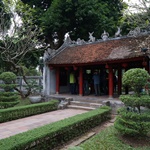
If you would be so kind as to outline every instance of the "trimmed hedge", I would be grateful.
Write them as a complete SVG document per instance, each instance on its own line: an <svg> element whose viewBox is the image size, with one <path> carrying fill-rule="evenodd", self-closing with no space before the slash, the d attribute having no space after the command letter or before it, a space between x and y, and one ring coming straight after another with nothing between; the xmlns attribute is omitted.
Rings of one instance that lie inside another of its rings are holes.
<svg viewBox="0 0 150 150"><path fill-rule="evenodd" d="M110 107L105 106L83 114L78 115L62 120L31 130L14 136L4 139L0 140L0 149L3 150L46 150L50 149L51 150L64 143L86 132L90 129L100 124L104 121L108 119L110 119L110 111L111 111Z"/></svg>
<svg viewBox="0 0 150 150"><path fill-rule="evenodd" d="M0 121L1 123L4 122L13 120L26 117L29 116L43 113L55 110L57 109L59 101L57 100L50 100L52 101L42 103L34 104L23 106L16 107L5 109L0 109Z"/></svg>

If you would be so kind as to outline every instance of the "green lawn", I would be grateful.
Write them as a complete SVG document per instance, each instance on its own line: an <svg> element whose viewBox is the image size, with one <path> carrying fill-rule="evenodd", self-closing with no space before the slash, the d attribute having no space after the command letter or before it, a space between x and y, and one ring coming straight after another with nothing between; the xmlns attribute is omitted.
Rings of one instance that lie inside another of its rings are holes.
<svg viewBox="0 0 150 150"><path fill-rule="evenodd" d="M25 98L27 99L19 99L20 102L16 105L13 107L23 106L31 104L30 100L28 99L30 98Z"/></svg>
<svg viewBox="0 0 150 150"><path fill-rule="evenodd" d="M142 147L134 148L129 145L128 145L124 143L120 140L119 140L117 131L115 130L113 126L110 127L105 129L98 134L90 139L84 142L84 143L77 147L70 148L69 150L150 150L150 147Z"/></svg>

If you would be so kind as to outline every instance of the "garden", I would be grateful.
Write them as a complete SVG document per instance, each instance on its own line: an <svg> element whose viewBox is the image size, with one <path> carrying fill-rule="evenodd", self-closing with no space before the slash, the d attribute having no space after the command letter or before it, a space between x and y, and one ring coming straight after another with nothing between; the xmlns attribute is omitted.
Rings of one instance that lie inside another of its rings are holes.
<svg viewBox="0 0 150 150"><path fill-rule="evenodd" d="M136 68L126 71L123 75L123 87L130 87L134 92L134 94L126 95L121 95L120 99L125 105L125 107L119 109L118 114L115 121L113 126L104 129L100 131L98 130L102 123L110 119L110 108L106 106L83 114L72 117L37 128L5 139L0 140L0 149L7 150L16 148L17 149L55 149L59 148L75 138L79 137L84 134L90 131L97 127L96 135L77 146L69 148L69 150L87 150L106 149L121 150L119 149L127 150L125 149L134 150L148 150L150 147L150 117L149 78L149 74L144 69ZM46 102L34 104L30 104L29 100L25 100L23 104L24 106L20 106L18 99L13 89L16 85L12 83L15 78L14 74L8 73L12 75L11 81L9 76L4 78L2 73L0 77L5 83L0 86L4 88L4 91L0 93L5 95L0 98L1 105L0 116L1 116L0 121L4 122L29 116L47 112L50 111L57 110L58 104L59 103L56 99L49 102ZM10 96L5 97L8 92ZM14 92L16 97L14 99Z"/></svg>
<svg viewBox="0 0 150 150"><path fill-rule="evenodd" d="M33 104L28 97L35 94L36 89L40 90L41 86L36 86L34 82L27 81L27 76L38 75L42 76L44 67L43 56L44 52L52 53L63 45L65 34L71 35L73 40L80 38L88 40L87 34L94 34L94 41L100 37L101 33L106 30L110 33L110 37L114 37L114 29L119 29L119 38L116 33L114 38L119 39L121 30L123 35L127 35L131 30L134 37L139 35L139 30L136 32L132 29L141 29L143 34L148 33L146 40L141 42L137 41L137 49L133 48L138 57L140 52L135 50L139 49L143 50L143 58L142 66L149 67L149 54L147 53L150 48L149 38L150 28L150 0L141 0L141 5L136 4L131 7L138 9L138 13L126 12L129 5L121 0L107 0L103 1L79 0L66 0L68 1L56 0L48 1L32 0L28 1L24 0L1 0L0 5L0 82L0 124L14 120L57 110L59 102L58 100L43 101ZM135 68L133 63L130 67L125 64L126 70L122 78L122 85L124 89L127 88L133 91L132 94L120 95L119 99L124 103L124 107L118 109L116 119L113 125L109 127L101 128L103 124L111 119L111 108L106 106L78 115L55 122L0 140L0 150L55 150L63 148L66 144L79 138L86 133L95 130L96 134L78 145L68 148L68 150L150 150L150 75L145 69ZM16 82L18 76L22 77L23 81L26 85L26 91L21 90ZM68 70L68 66L64 69ZM53 70L53 67L48 68ZM96 54L92 53L91 56ZM37 74L37 68L39 72Z"/></svg>

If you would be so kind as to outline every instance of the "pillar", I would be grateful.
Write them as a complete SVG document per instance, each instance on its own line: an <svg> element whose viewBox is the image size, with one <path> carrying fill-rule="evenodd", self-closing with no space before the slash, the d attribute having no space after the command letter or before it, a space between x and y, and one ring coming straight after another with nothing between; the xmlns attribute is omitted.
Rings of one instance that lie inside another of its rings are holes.
<svg viewBox="0 0 150 150"><path fill-rule="evenodd" d="M59 85L60 79L59 68L57 68L56 71L56 94L59 94L60 89Z"/></svg>
<svg viewBox="0 0 150 150"><path fill-rule="evenodd" d="M121 89L122 87L122 69L120 67L118 70L118 95L121 95L122 91Z"/></svg>
<svg viewBox="0 0 150 150"><path fill-rule="evenodd" d="M113 70L111 66L110 65L108 69L109 71L109 76L108 74L109 80L109 98L113 98Z"/></svg>
<svg viewBox="0 0 150 150"><path fill-rule="evenodd" d="M82 96L83 94L83 69L84 68L80 67L79 72L79 95Z"/></svg>

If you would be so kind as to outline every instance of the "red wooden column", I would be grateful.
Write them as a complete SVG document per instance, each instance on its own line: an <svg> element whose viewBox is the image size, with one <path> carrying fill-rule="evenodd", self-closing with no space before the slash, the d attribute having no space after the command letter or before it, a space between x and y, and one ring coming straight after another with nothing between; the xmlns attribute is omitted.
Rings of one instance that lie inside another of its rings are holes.
<svg viewBox="0 0 150 150"><path fill-rule="evenodd" d="M59 87L60 77L59 72L59 68L56 68L56 94L59 94L60 88Z"/></svg>
<svg viewBox="0 0 150 150"><path fill-rule="evenodd" d="M121 89L122 85L122 69L120 67L118 70L118 95L121 95L122 91Z"/></svg>
<svg viewBox="0 0 150 150"><path fill-rule="evenodd" d="M82 96L83 94L83 68L81 66L79 69L79 95Z"/></svg>
<svg viewBox="0 0 150 150"><path fill-rule="evenodd" d="M108 69L109 71L109 76L108 74L109 80L109 98L113 98L113 87L114 89L113 84L113 70L111 66L110 65Z"/></svg>

